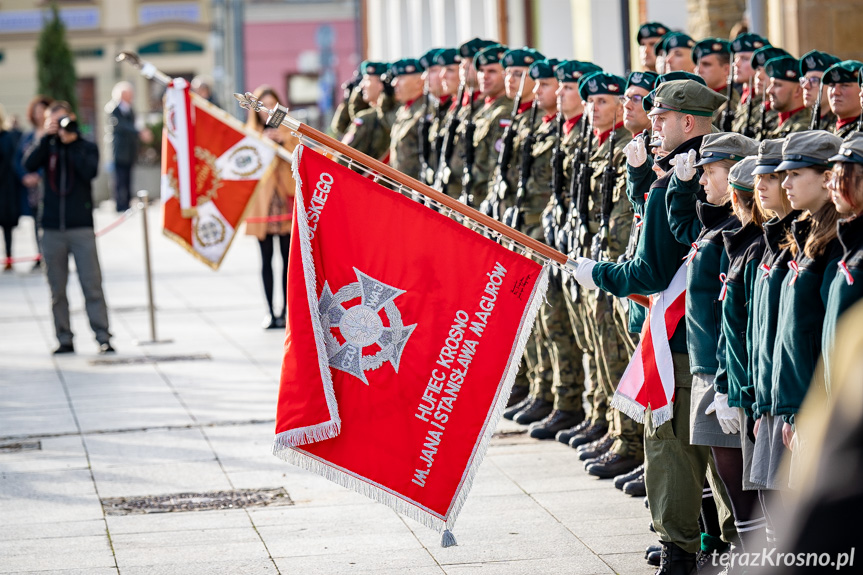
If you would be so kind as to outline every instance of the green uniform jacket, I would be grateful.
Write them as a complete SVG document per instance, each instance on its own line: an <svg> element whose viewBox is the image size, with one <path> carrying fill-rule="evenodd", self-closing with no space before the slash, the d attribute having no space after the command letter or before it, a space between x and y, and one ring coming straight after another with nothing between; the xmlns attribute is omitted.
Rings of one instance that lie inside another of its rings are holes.
<svg viewBox="0 0 863 575"><path fill-rule="evenodd" d="M792 233L799 250L795 260L799 269L799 274L790 271L783 280L779 314L783 321L778 325L774 350L772 389L772 415L783 415L786 421L793 423L793 416L799 409L809 388L821 351L823 325L829 288L834 275L826 270L835 270L841 255L839 242L835 238L816 259L808 258L802 251L811 228L811 219L792 223Z"/></svg>
<svg viewBox="0 0 863 575"><path fill-rule="evenodd" d="M753 320L751 356L754 387L753 417L759 418L762 414L772 414L772 394L773 354L776 338L782 285L789 270L788 263L791 259L790 249L780 247L790 229L792 222L800 216L800 211L793 211L781 220L776 217L764 224L765 250L759 265L760 275L754 287L752 306L754 313Z"/></svg>
<svg viewBox="0 0 863 575"><path fill-rule="evenodd" d="M726 369L724 378L716 377L715 386L717 390L728 395L729 406L744 408L747 415L751 417L754 400L754 389L749 352L752 347L753 309L751 305L754 286L761 273L758 269L764 250L764 237L761 227L752 222L739 229L722 233L724 246L728 261L728 271L726 284L726 293L722 306L722 328Z"/></svg>
<svg viewBox="0 0 863 575"><path fill-rule="evenodd" d="M599 288L619 297L624 297L631 294L650 295L658 293L666 289L680 266L687 252L687 247L677 242L670 229L666 201L667 188L673 173L670 161L676 154L687 153L690 149L699 150L702 139L699 135L682 144L658 163L667 174L652 184L645 205L641 235L634 259L624 263L598 262L593 269L592 277ZM686 330L678 328L668 342L672 352L687 353Z"/></svg>
<svg viewBox="0 0 863 575"><path fill-rule="evenodd" d="M422 98L417 98L408 106L403 105L399 107L396 116L391 132L389 152L389 163L392 167L413 178L420 179L419 142L419 121L422 115L422 110L424 103Z"/></svg>
<svg viewBox="0 0 863 575"><path fill-rule="evenodd" d="M830 392L831 354L836 339L836 326L840 317L844 314L846 310L863 297L863 218L858 217L850 220L843 220L838 223L838 232L843 254L841 261L845 265L832 270L828 267L825 273L825 277L832 277L826 308L822 338L828 389L828 397ZM848 276L843 270L843 266L851 276L851 283L849 283Z"/></svg>
<svg viewBox="0 0 863 575"><path fill-rule="evenodd" d="M556 122L553 117L550 121L543 121L538 112L537 117L538 124L535 130L535 139L531 150L530 169L528 177L525 183L525 197L522 205L524 213L525 233L541 241L546 239L542 229L541 222L542 214L548 205L551 197L551 156L555 141ZM523 137L519 143L519 158L521 154Z"/></svg>
<svg viewBox="0 0 863 575"><path fill-rule="evenodd" d="M776 139L783 138L790 134L808 130L811 122L811 109L804 107L795 113L782 124L778 124L765 135L763 139Z"/></svg>
<svg viewBox="0 0 863 575"><path fill-rule="evenodd" d="M489 192L493 192L493 176L502 144L503 132L510 123L510 115L514 101L503 95L482 106L475 119L476 125L474 136L475 155L472 173L474 197L478 200L485 198Z"/></svg>
<svg viewBox="0 0 863 575"><path fill-rule="evenodd" d="M345 143L357 150L379 160L386 156L390 143L390 135L395 117L395 106L393 100L385 98L381 106L359 112L350 125L343 139Z"/></svg>
<svg viewBox="0 0 863 575"><path fill-rule="evenodd" d="M857 129L860 117L858 116L857 118L839 128L836 121L829 127L829 130L835 135L844 139L850 134Z"/></svg>
<svg viewBox="0 0 863 575"><path fill-rule="evenodd" d="M627 195L633 208L634 214L633 226L627 248L627 254L619 261L622 262L633 260L641 234L643 218L646 200L651 186L657 179L656 173L652 170L653 158L648 154L648 159L642 166L636 167L627 164ZM629 301L629 321L628 330L632 333L641 333L643 324L646 319L646 309L640 305Z"/></svg>

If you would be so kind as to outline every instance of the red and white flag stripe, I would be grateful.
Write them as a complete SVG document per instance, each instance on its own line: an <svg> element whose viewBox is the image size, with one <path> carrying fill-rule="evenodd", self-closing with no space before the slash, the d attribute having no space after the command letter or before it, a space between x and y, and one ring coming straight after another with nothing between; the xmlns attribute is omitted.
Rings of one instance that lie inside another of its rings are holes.
<svg viewBox="0 0 863 575"><path fill-rule="evenodd" d="M669 341L685 315L686 269L685 263L677 271L667 289L651 297L651 305L643 328L641 341L637 347L612 399L612 405L640 423L644 422L646 408L651 408L653 425L658 426L671 419L675 383L672 356Z"/></svg>

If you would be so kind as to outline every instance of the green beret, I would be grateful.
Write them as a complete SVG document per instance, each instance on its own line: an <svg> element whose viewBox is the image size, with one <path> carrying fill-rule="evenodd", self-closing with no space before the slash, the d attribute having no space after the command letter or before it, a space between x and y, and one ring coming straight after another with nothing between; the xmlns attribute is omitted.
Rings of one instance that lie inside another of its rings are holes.
<svg viewBox="0 0 863 575"><path fill-rule="evenodd" d="M705 117L711 117L714 113L726 100L725 96L693 80L675 80L659 84L648 98L643 99L642 105L649 115L656 115L667 111L671 111Z"/></svg>
<svg viewBox="0 0 863 575"><path fill-rule="evenodd" d="M628 77L624 90L628 90L629 87L634 86L642 88L648 91L651 91L658 76L655 72L645 71L643 72L639 71L637 72L631 72Z"/></svg>
<svg viewBox="0 0 863 575"><path fill-rule="evenodd" d="M542 60L539 60L530 65L529 70L529 76L535 80L555 78L554 68L560 62L556 59L546 59Z"/></svg>
<svg viewBox="0 0 863 575"><path fill-rule="evenodd" d="M584 76L603 71L600 67L590 62L574 60L561 61L554 71L559 82L579 82Z"/></svg>
<svg viewBox="0 0 863 575"><path fill-rule="evenodd" d="M690 49L694 47L695 41L688 35L682 32L667 32L656 46L656 51L666 53L671 50L677 48L686 48Z"/></svg>
<svg viewBox="0 0 863 575"><path fill-rule="evenodd" d="M748 156L756 154L758 149L758 141L734 132L718 132L705 135L700 148L700 159L695 166L701 166L723 160L739 161Z"/></svg>
<svg viewBox="0 0 863 575"><path fill-rule="evenodd" d="M798 60L792 56L780 56L769 60L764 64L765 72L768 77L780 80L787 81L797 82L800 76L799 72L800 68L800 64Z"/></svg>
<svg viewBox="0 0 863 575"><path fill-rule="evenodd" d="M438 50L434 60L434 64L440 66L446 66L454 64L458 64L461 60L461 57L457 49L452 48Z"/></svg>
<svg viewBox="0 0 863 575"><path fill-rule="evenodd" d="M486 47L498 44L497 42L489 40L484 40L479 38L475 38L460 45L458 50L461 57L468 59L473 59L479 51Z"/></svg>
<svg viewBox="0 0 863 575"><path fill-rule="evenodd" d="M428 51L419 58L419 60L423 68L426 69L430 68L433 66L438 65L436 62L436 55L443 50L439 48L435 48Z"/></svg>
<svg viewBox="0 0 863 575"><path fill-rule="evenodd" d="M785 140L782 137L777 139L770 139L762 140L759 144L756 165L753 171L753 175L761 175L774 173L779 165L782 161L782 148Z"/></svg>
<svg viewBox="0 0 863 575"><path fill-rule="evenodd" d="M587 100L589 96L604 95L622 96L626 85L626 80L619 76L607 73L597 72L583 77L579 84L579 93L583 101Z"/></svg>
<svg viewBox="0 0 863 575"><path fill-rule="evenodd" d="M675 71L660 75L655 79L654 88L666 82L676 80L692 80L706 86L706 82L702 77L692 73L683 71Z"/></svg>
<svg viewBox="0 0 863 575"><path fill-rule="evenodd" d="M644 40L650 38L660 38L666 34L669 30L668 27L658 22L647 22L640 26L636 35L636 43L639 44Z"/></svg>
<svg viewBox="0 0 863 575"><path fill-rule="evenodd" d="M823 72L836 63L840 62L839 58L827 53L816 50L812 50L804 55L800 58L800 77L804 76L810 71L819 71Z"/></svg>
<svg viewBox="0 0 863 575"><path fill-rule="evenodd" d="M384 62L364 61L360 64L360 73L363 75L382 75L388 72L390 68L390 64Z"/></svg>
<svg viewBox="0 0 863 575"><path fill-rule="evenodd" d="M729 41L719 38L706 38L696 43L692 50L692 59L697 64L701 57L713 54L731 54L731 44Z"/></svg>
<svg viewBox="0 0 863 575"><path fill-rule="evenodd" d="M766 46L770 47L770 42L765 38L759 35L752 33L740 33L731 43L731 49L733 53L748 52L753 52Z"/></svg>
<svg viewBox="0 0 863 575"><path fill-rule="evenodd" d="M785 137L782 152L782 162L777 166L776 171L791 170L815 166L829 166L832 158L837 154L843 142L842 139L824 130L807 130L807 131L792 133Z"/></svg>
<svg viewBox="0 0 863 575"><path fill-rule="evenodd" d="M863 65L860 61L852 60L846 60L834 64L824 72L822 79L823 84L831 84L851 82L857 83L859 79L859 74L860 70Z"/></svg>
<svg viewBox="0 0 863 575"><path fill-rule="evenodd" d="M390 68L390 71L393 77L396 77L402 75L419 74L423 72L424 68L418 59L408 58L399 60L393 63Z"/></svg>
<svg viewBox="0 0 863 575"><path fill-rule="evenodd" d="M544 59L544 56L536 50L529 48L523 48L521 49L511 49L506 52L505 53L501 62L504 68L514 67L528 67L537 61Z"/></svg>
<svg viewBox="0 0 863 575"><path fill-rule="evenodd" d="M729 169L728 182L734 189L753 194L755 186L755 179L753 171L757 162L757 157L753 155L748 155Z"/></svg>
<svg viewBox="0 0 863 575"><path fill-rule="evenodd" d="M863 132L853 131L844 140L837 154L828 159L832 162L846 162L863 164Z"/></svg>
<svg viewBox="0 0 863 575"><path fill-rule="evenodd" d="M754 71L765 65L768 60L781 56L791 56L785 49L770 46L766 46L755 51L752 56L751 65Z"/></svg>
<svg viewBox="0 0 863 575"><path fill-rule="evenodd" d="M494 44L479 51L474 58L476 67L479 68L479 67L493 64L500 64L504 55L507 51L507 47L500 44Z"/></svg>

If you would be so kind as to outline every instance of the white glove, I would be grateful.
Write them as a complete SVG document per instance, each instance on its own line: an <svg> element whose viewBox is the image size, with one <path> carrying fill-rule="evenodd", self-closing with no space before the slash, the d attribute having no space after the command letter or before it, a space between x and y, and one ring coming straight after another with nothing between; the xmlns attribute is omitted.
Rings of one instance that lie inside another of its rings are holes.
<svg viewBox="0 0 863 575"><path fill-rule="evenodd" d="M716 393L713 401L706 410L704 414L710 414L715 412L720 426L725 434L737 434L740 430L740 408L736 408L728 406L728 394Z"/></svg>
<svg viewBox="0 0 863 575"><path fill-rule="evenodd" d="M623 151L626 157L628 164L633 167L638 167L643 165L647 159L647 152L644 140L644 138L637 136L630 141L623 149Z"/></svg>
<svg viewBox="0 0 863 575"><path fill-rule="evenodd" d="M676 178L682 181L689 181L695 176L696 172L695 164L696 162L696 154L695 150L691 150L686 154L678 154L669 162L674 166Z"/></svg>
<svg viewBox="0 0 863 575"><path fill-rule="evenodd" d="M597 286L593 280L592 275L592 271L597 261L588 258L580 257L576 259L577 268L574 276L576 281L583 287L590 290L597 289Z"/></svg>

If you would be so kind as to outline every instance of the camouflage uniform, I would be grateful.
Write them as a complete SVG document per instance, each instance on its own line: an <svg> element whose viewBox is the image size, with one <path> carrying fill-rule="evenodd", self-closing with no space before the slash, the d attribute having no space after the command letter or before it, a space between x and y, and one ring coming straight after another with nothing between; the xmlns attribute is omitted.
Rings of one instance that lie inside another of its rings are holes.
<svg viewBox="0 0 863 575"><path fill-rule="evenodd" d="M727 101L717 109L712 118L712 122L715 127L721 131L722 129L722 121L725 111L729 106L729 102ZM737 91L732 89L732 96L730 104L732 110L734 110L736 118L736 113L739 107L741 97ZM721 94L726 95L727 91L723 90ZM732 120L732 125L733 127L734 120Z"/></svg>
<svg viewBox="0 0 863 575"><path fill-rule="evenodd" d="M450 96L436 102L432 115L429 131L429 140L430 150L429 165L432 170L436 170L440 159L440 153L443 142L447 113L453 100Z"/></svg>
<svg viewBox="0 0 863 575"><path fill-rule="evenodd" d="M340 103L335 112L330 126L335 138L341 140L349 129L352 120L361 112L370 108L370 105L362 98L362 89L358 86L351 91L348 98Z"/></svg>
<svg viewBox="0 0 863 575"><path fill-rule="evenodd" d="M783 123L776 126L765 134L764 139L780 139L785 137L789 134L808 130L811 122L811 117L812 113L810 108L802 108Z"/></svg>
<svg viewBox="0 0 863 575"><path fill-rule="evenodd" d="M389 150L389 164L394 168L411 177L419 179L420 175L419 146L419 121L422 114L423 102L422 98L418 98L407 105L401 105L396 113L395 121L392 127Z"/></svg>
<svg viewBox="0 0 863 575"><path fill-rule="evenodd" d="M384 96L381 106L362 111L355 117L342 140L355 149L376 159L381 159L385 157L390 145L390 135L396 112L396 105L391 96Z"/></svg>
<svg viewBox="0 0 863 575"><path fill-rule="evenodd" d="M626 325L617 320L612 296L599 290L593 290L585 293L582 302L587 309L585 315L589 324L588 331L594 337L594 355L600 384L609 397L613 394L629 362L631 355L631 346L620 332L626 330ZM615 262L626 251L633 220L633 208L626 195L626 160L622 150L631 139L631 134L622 127L616 130L612 164L617 174L613 193L608 236L608 261ZM613 424L615 442L611 450L621 456L643 458L643 426L612 407L613 415L608 421ZM589 160L593 168L592 191L590 199L590 230L592 234L598 231L601 218L601 185L602 175L607 165L611 138L596 149Z"/></svg>
<svg viewBox="0 0 863 575"><path fill-rule="evenodd" d="M471 113L471 106L468 102L460 106L456 102L446 111L442 125L444 130L451 122L451 118L457 114L458 125L454 135L449 163L441 168L444 172L445 192L451 197L457 198L461 195L462 185L462 176L464 167L465 145L464 133L467 120ZM479 109L474 104L473 118L475 122L479 113Z"/></svg>
<svg viewBox="0 0 863 575"><path fill-rule="evenodd" d="M839 137L844 139L853 132L857 130L858 125L859 121L859 116L850 122L839 128L835 120L831 126L830 124L828 128L830 132Z"/></svg>
<svg viewBox="0 0 863 575"><path fill-rule="evenodd" d="M503 94L490 102L485 103L476 116L475 122L476 126L474 137L474 163L472 172L474 204L478 204L478 199L485 198L493 186L493 176L502 144L503 133L510 122L509 115L512 109L513 101Z"/></svg>

